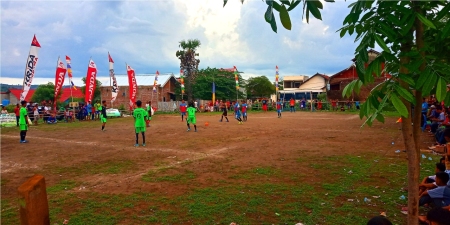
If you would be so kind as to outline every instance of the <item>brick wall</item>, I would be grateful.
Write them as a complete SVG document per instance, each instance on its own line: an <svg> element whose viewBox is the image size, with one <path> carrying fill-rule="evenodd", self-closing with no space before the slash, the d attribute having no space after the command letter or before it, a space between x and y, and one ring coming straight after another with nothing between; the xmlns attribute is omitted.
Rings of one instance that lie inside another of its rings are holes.
<svg viewBox="0 0 450 225"><path fill-rule="evenodd" d="M359 94L353 93L353 97L354 101L365 101L366 99L369 95L371 90L376 86L382 82L383 82L383 79L378 79L378 80L371 84L367 85L361 87L360 92ZM347 100L347 98L342 97L342 92L346 85L350 83L352 81L350 80L344 80L346 81L342 81L340 86L342 90L331 90L327 91L327 95L328 99L337 99L341 101ZM350 100L352 97L351 95Z"/></svg>

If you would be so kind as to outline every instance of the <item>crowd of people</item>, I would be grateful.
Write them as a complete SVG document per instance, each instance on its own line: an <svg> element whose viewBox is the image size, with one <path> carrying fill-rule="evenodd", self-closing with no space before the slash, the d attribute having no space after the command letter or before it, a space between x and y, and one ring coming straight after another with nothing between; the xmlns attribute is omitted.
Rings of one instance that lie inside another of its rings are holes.
<svg viewBox="0 0 450 225"><path fill-rule="evenodd" d="M429 132L429 136L433 137L435 140L435 146L429 147L434 150L436 149L440 149L439 146L442 146L448 142L445 138L445 132L450 133L450 109L443 104L436 102L436 100L433 96L428 99L424 98L422 104L422 129L423 131L427 130Z"/></svg>

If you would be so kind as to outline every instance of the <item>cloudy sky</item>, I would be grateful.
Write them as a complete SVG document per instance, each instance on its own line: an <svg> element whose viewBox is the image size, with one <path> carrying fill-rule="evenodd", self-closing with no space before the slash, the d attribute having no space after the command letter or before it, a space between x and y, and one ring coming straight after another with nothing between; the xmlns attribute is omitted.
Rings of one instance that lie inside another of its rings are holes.
<svg viewBox="0 0 450 225"><path fill-rule="evenodd" d="M331 75L349 66L356 46L353 42L354 37L347 36L341 39L336 31L342 26L342 21L349 11L347 7L351 2L339 1L335 3L324 3L323 22L312 18L309 24L302 20L301 7L291 12L292 31L283 29L277 15L278 33L274 33L263 17L267 5L260 0L246 0L243 5L237 0L230 0L224 9L222 0L158 0L136 1L5 1L1 0L1 69L2 83L18 84L22 82L27 56L34 33L41 45L35 76L34 84L45 83L54 80L57 57L64 59L65 55L71 56L75 85L82 85L81 78L86 75L88 61L91 56L98 68L98 77L108 77L108 51L114 59L116 74L126 74L125 62L131 65L137 73L155 73L157 69L162 73L179 73L179 62L175 55L180 40L196 38L200 40L202 44L199 49L200 67L231 68L234 64L240 71L244 71L244 77L266 75L273 81L276 65L280 66L280 75L312 75L317 72ZM102 78L104 82L109 79Z"/></svg>

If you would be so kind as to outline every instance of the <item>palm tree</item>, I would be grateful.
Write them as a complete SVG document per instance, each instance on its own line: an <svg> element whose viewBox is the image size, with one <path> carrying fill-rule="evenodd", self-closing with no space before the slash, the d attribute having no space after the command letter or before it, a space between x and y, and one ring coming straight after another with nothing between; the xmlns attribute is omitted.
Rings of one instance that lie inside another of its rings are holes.
<svg viewBox="0 0 450 225"><path fill-rule="evenodd" d="M195 56L199 56L199 54L195 52L198 47L200 47L201 43L198 39L188 39L187 41L183 40L179 42L179 46L181 49L176 52L176 56L180 61L180 69L184 71L184 75L187 79L186 86L187 91L188 101L193 101L193 96L192 85L195 80L197 73L200 60L195 58Z"/></svg>

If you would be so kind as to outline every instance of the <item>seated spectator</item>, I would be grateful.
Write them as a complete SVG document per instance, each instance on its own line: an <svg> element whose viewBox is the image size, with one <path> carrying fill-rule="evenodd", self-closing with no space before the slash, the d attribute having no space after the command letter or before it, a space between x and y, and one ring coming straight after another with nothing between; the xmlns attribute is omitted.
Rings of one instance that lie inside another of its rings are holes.
<svg viewBox="0 0 450 225"><path fill-rule="evenodd" d="M437 187L433 189L427 190L426 190L420 195L419 206L422 206L426 204L433 204L434 207L444 207L450 205L450 187L446 186L449 181L449 175L445 172L438 172L436 173L435 182Z"/></svg>
<svg viewBox="0 0 450 225"><path fill-rule="evenodd" d="M385 217L381 216L378 216L374 217L368 221L367 225L392 225L392 223Z"/></svg>
<svg viewBox="0 0 450 225"><path fill-rule="evenodd" d="M66 123L67 122L72 122L72 118L71 111L70 112L67 108L64 113Z"/></svg>
<svg viewBox="0 0 450 225"><path fill-rule="evenodd" d="M2 106L1 114L8 114L8 112L5 107L6 106Z"/></svg>
<svg viewBox="0 0 450 225"><path fill-rule="evenodd" d="M57 123L56 116L52 114L50 114L47 120L47 123L50 124L56 124Z"/></svg>
<svg viewBox="0 0 450 225"><path fill-rule="evenodd" d="M441 105L437 105L439 106L436 106L436 112L438 116L437 118L433 118L433 116L430 120L432 121L431 128L431 133L436 134L436 132L438 128L445 120L445 114L443 110Z"/></svg>
<svg viewBox="0 0 450 225"><path fill-rule="evenodd" d="M443 129L438 129L438 131L436 133L436 144L439 145L444 145L442 144L450 143L450 127L449 125L445 125L447 126Z"/></svg>
<svg viewBox="0 0 450 225"><path fill-rule="evenodd" d="M448 209L444 208L434 208L429 211L426 216L419 216L419 221L431 225L450 225L450 212Z"/></svg>
<svg viewBox="0 0 450 225"><path fill-rule="evenodd" d="M419 186L419 194L428 189L432 189L437 187L436 182L435 184L436 175L431 175L433 176L428 176L424 178ZM445 172L445 170L446 168L444 163L436 163L435 172L436 173L441 172Z"/></svg>

